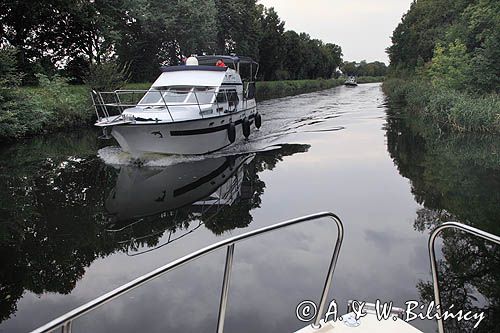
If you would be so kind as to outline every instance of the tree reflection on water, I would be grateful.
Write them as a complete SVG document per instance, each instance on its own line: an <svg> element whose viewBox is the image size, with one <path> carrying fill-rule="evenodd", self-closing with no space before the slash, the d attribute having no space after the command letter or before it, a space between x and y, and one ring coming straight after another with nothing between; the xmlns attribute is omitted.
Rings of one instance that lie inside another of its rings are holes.
<svg viewBox="0 0 500 333"><path fill-rule="evenodd" d="M398 106L390 105L386 129L387 133L388 150L400 173L411 181L412 191L416 199L423 207L418 211L414 226L415 230L429 233L440 224L447 221L456 221L470 225L496 235L500 235L500 153L500 138L494 136L464 135L437 132L419 121L402 115ZM442 232L442 253L438 263L441 296L444 309L448 309L453 304L453 312L460 310L485 313L486 318L474 332L497 332L500 324L500 247L476 237L452 229ZM447 332L468 332L473 330L474 321L447 320L444 325ZM420 281L417 286L423 302L433 301L432 281Z"/></svg>
<svg viewBox="0 0 500 333"><path fill-rule="evenodd" d="M0 323L16 312L17 303L25 291L41 294L50 292L69 294L94 260L119 252L134 254L150 250L169 242L203 225L217 235L233 229L247 227L252 221L251 210L260 206L265 184L257 175L262 171L271 169L285 156L307 151L309 147L305 145L285 145L277 150L245 155L222 157L208 163L204 160L151 170L143 167L123 167L119 170L104 163L94 155L99 147L94 132L87 133L62 134L47 138L38 138L14 146L0 148L0 203L0 252ZM124 172L135 181L126 184L121 193L131 193L141 203L133 207L127 200L116 202ZM184 171L184 186L181 195L168 197L167 191L173 190L171 174ZM141 186L141 179L146 181L150 178L158 187ZM158 195L149 191L162 188ZM72 155L76 150L78 157Z"/></svg>

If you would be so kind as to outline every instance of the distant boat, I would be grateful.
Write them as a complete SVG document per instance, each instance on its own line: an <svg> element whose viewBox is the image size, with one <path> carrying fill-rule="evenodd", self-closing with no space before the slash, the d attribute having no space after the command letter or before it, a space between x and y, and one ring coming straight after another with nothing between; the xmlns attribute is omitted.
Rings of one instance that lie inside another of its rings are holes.
<svg viewBox="0 0 500 333"><path fill-rule="evenodd" d="M349 86L353 87L358 85L356 81L356 77L354 76L349 76L345 82L344 84L347 86Z"/></svg>

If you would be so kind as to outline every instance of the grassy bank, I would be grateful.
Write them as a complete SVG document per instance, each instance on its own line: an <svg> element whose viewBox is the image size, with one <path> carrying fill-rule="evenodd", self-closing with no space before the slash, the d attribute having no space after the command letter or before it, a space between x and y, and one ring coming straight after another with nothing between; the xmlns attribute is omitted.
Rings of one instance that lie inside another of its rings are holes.
<svg viewBox="0 0 500 333"><path fill-rule="evenodd" d="M95 120L95 113L90 101L89 89L82 85L70 85L57 78L52 80L46 79L41 80L40 86L15 88L10 91L14 100L0 111L0 143L12 141L26 137L79 127L91 126ZM259 101L311 92L331 88L342 84L344 80L318 80L279 81L257 82L257 97ZM135 89L144 90L150 88L150 83L134 83L126 85L126 89Z"/></svg>
<svg viewBox="0 0 500 333"><path fill-rule="evenodd" d="M94 114L86 87L69 85L60 80L55 80L51 81L41 81L40 86L34 87L10 88L9 93L10 100L6 103L2 104L0 111L0 143L11 141L25 137L57 131L70 128L79 127L89 124L94 120Z"/></svg>
<svg viewBox="0 0 500 333"><path fill-rule="evenodd" d="M500 134L500 99L496 93L481 96L450 89L432 86L431 84L420 80L407 80L396 78L392 78L384 81L383 89L386 94L392 101L403 104L406 110L416 117L420 117L430 125L439 127L439 129L461 132L483 132Z"/></svg>
<svg viewBox="0 0 500 333"><path fill-rule="evenodd" d="M357 78L357 82L361 84L364 83L372 83L383 82L385 77L383 76L361 76Z"/></svg>
<svg viewBox="0 0 500 333"><path fill-rule="evenodd" d="M328 80L321 79L317 80L298 80L276 81L271 81L257 82L257 89L256 96L258 101L261 101L270 99L296 95L306 93L328 89L343 84L344 81L340 79L332 79Z"/></svg>

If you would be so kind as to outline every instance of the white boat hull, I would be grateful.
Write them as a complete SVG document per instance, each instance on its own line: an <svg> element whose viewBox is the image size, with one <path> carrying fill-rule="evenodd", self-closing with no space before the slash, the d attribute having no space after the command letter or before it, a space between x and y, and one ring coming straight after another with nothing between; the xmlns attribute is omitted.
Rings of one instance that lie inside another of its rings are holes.
<svg viewBox="0 0 500 333"><path fill-rule="evenodd" d="M123 124L112 127L111 135L116 139L123 150L130 153L135 156L145 153L180 154L184 155L199 154L204 154L216 151L232 144L228 134L229 123L234 124L235 130L235 142L243 138L243 119L247 118L250 123L251 132L255 127L255 122L256 106L249 109L225 114L220 116L177 122L151 123L137 123Z"/></svg>

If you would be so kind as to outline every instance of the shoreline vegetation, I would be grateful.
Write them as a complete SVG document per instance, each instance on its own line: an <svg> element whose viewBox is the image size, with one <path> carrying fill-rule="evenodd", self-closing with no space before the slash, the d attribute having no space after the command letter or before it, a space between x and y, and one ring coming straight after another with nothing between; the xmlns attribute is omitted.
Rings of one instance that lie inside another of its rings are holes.
<svg viewBox="0 0 500 333"><path fill-rule="evenodd" d="M382 86L384 92L392 102L400 104L408 115L423 120L426 124L439 130L458 132L471 132L500 134L500 99L497 94L475 94L442 87L433 86L424 79L412 78L414 79L388 78Z"/></svg>
<svg viewBox="0 0 500 333"><path fill-rule="evenodd" d="M11 91L17 101L22 101L22 105L11 111L4 112L1 116L2 120L0 124L0 144L13 142L20 139L71 129L93 126L96 116L90 100L90 89L84 85L70 85L61 78L57 77L50 79L44 76L39 76L39 86L23 86L11 89ZM257 81L257 100L261 101L313 92L332 88L343 84L346 79L337 79L295 80L271 81ZM130 89L144 90L150 88L150 83L130 83L125 85L125 88ZM359 77L358 83L381 82L384 77Z"/></svg>
<svg viewBox="0 0 500 333"><path fill-rule="evenodd" d="M387 50L390 60L389 74L383 85L383 90L391 101L402 104L408 116L421 119L430 127L436 128L440 131L490 133L500 135L500 62L500 8L497 2L492 0L468 1L442 0L423 0L414 2L392 34L392 44Z"/></svg>

